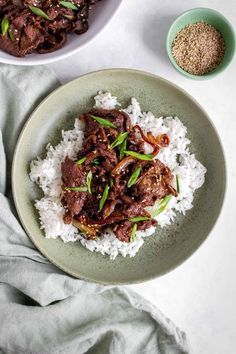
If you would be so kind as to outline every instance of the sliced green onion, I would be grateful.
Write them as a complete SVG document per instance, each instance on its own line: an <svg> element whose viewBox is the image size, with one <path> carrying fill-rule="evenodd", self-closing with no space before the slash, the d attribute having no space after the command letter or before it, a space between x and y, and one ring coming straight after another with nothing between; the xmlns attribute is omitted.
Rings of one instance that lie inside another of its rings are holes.
<svg viewBox="0 0 236 354"><path fill-rule="evenodd" d="M14 35L11 30L8 30L9 38L10 36L11 41L15 41L15 39Z"/></svg>
<svg viewBox="0 0 236 354"><path fill-rule="evenodd" d="M87 192L88 190L89 189L85 186L82 186L78 187L66 187L63 189L68 190L82 192Z"/></svg>
<svg viewBox="0 0 236 354"><path fill-rule="evenodd" d="M110 187L113 187L114 183L114 179L112 178L111 177L109 184L110 182Z"/></svg>
<svg viewBox="0 0 236 354"><path fill-rule="evenodd" d="M102 197L99 203L99 212L101 212L102 208L103 210L104 205L109 193L109 189L110 189L109 185L107 184L103 192Z"/></svg>
<svg viewBox="0 0 236 354"><path fill-rule="evenodd" d="M135 223L132 228L130 240L131 243L135 241L136 237L137 225L137 223Z"/></svg>
<svg viewBox="0 0 236 354"><path fill-rule="evenodd" d="M179 181L179 177L180 176L176 175L176 189L177 193L180 193L180 186Z"/></svg>
<svg viewBox="0 0 236 354"><path fill-rule="evenodd" d="M172 195L166 195L160 202L158 205L157 210L151 215L152 217L153 218L160 214L160 213L164 211L167 206L167 205L172 197Z"/></svg>
<svg viewBox="0 0 236 354"><path fill-rule="evenodd" d="M110 149L112 149L119 145L121 145L123 142L127 137L129 133L127 132L123 132L125 133L120 133L115 140L110 146Z"/></svg>
<svg viewBox="0 0 236 354"><path fill-rule="evenodd" d="M136 222L134 223L142 221L150 220L150 217L139 216L137 217L127 219L130 221L133 222Z"/></svg>
<svg viewBox="0 0 236 354"><path fill-rule="evenodd" d="M129 155L141 160L151 160L153 159L153 155L149 154L142 154L132 151L125 151L125 154L128 155Z"/></svg>
<svg viewBox="0 0 236 354"><path fill-rule="evenodd" d="M141 168L137 168L132 174L129 179L127 185L128 189L129 188L135 184L140 174L141 170Z"/></svg>
<svg viewBox="0 0 236 354"><path fill-rule="evenodd" d="M66 1L59 1L59 4L66 8L74 10L78 10L78 7L74 4L70 2Z"/></svg>
<svg viewBox="0 0 236 354"><path fill-rule="evenodd" d="M92 176L93 178L92 173L93 172L89 171L86 177L86 183L88 190L89 193L92 194L91 189Z"/></svg>
<svg viewBox="0 0 236 354"><path fill-rule="evenodd" d="M29 10L30 8L31 12L47 20L51 20L47 14L41 9L37 7L30 5L29 6Z"/></svg>
<svg viewBox="0 0 236 354"><path fill-rule="evenodd" d="M125 139L122 144L121 147L120 152L120 156L119 154L120 159L124 159L122 158L124 157L127 146L127 139Z"/></svg>
<svg viewBox="0 0 236 354"><path fill-rule="evenodd" d="M9 26L9 21L7 17L5 15L2 20L1 25L2 35L5 35L7 33Z"/></svg>
<svg viewBox="0 0 236 354"><path fill-rule="evenodd" d="M106 119L92 115L90 113L90 117L94 119L96 121L103 126L107 127L116 128L116 127L113 123Z"/></svg>
<svg viewBox="0 0 236 354"><path fill-rule="evenodd" d="M74 20L75 19L75 15L69 15L63 14L63 18L64 17L70 20Z"/></svg>
<svg viewBox="0 0 236 354"><path fill-rule="evenodd" d="M76 162L77 166L78 165L84 164L82 163L85 162L87 158L88 157L84 157L82 158L77 161Z"/></svg>
<svg viewBox="0 0 236 354"><path fill-rule="evenodd" d="M97 158L95 158L92 162L93 165L99 165L100 163L98 156Z"/></svg>

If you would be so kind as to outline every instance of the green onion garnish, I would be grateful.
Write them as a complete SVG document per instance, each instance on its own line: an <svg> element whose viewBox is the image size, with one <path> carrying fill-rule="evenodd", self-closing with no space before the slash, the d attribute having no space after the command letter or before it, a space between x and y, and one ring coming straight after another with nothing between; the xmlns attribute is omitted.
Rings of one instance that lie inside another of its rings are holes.
<svg viewBox="0 0 236 354"><path fill-rule="evenodd" d="M137 224L135 223L132 228L130 240L131 243L135 241L136 238Z"/></svg>
<svg viewBox="0 0 236 354"><path fill-rule="evenodd" d="M77 161L76 162L77 166L78 165L84 164L82 163L85 162L87 158L88 157L84 157L82 158Z"/></svg>
<svg viewBox="0 0 236 354"><path fill-rule="evenodd" d="M113 123L106 119L92 115L90 113L90 117L94 119L96 121L103 126L107 127L116 128L116 127Z"/></svg>
<svg viewBox="0 0 236 354"><path fill-rule="evenodd" d="M102 197L99 203L99 212L101 212L101 209L102 211L104 205L109 193L109 189L110 189L109 185L107 184L103 192Z"/></svg>
<svg viewBox="0 0 236 354"><path fill-rule="evenodd" d="M122 158L124 157L127 146L127 139L125 139L122 143L120 151L120 156L119 154L120 159L124 159Z"/></svg>
<svg viewBox="0 0 236 354"><path fill-rule="evenodd" d="M113 187L114 183L114 179L112 178L111 177L109 184L110 182L110 187Z"/></svg>
<svg viewBox="0 0 236 354"><path fill-rule="evenodd" d="M110 146L110 149L112 149L119 145L121 145L123 142L127 137L129 133L127 132L123 132L125 133L120 133L115 140Z"/></svg>
<svg viewBox="0 0 236 354"><path fill-rule="evenodd" d="M78 10L78 7L74 4L70 2L66 1L59 1L59 4L66 8L74 10Z"/></svg>
<svg viewBox="0 0 236 354"><path fill-rule="evenodd" d="M7 17L5 16L4 16L2 21L1 24L2 35L5 35L7 33L9 26L9 21Z"/></svg>
<svg viewBox="0 0 236 354"><path fill-rule="evenodd" d="M129 179L127 185L128 189L129 188L135 184L140 174L141 170L141 168L137 168L132 174Z"/></svg>
<svg viewBox="0 0 236 354"><path fill-rule="evenodd" d="M136 222L134 223L142 221L150 220L150 217L139 216L137 217L127 219L130 221L133 222Z"/></svg>
<svg viewBox="0 0 236 354"><path fill-rule="evenodd" d="M180 193L180 186L179 181L179 177L180 176L176 175L176 189L177 193Z"/></svg>
<svg viewBox="0 0 236 354"><path fill-rule="evenodd" d="M94 159L92 163L94 165L99 165L100 163L99 158L98 157Z"/></svg>
<svg viewBox="0 0 236 354"><path fill-rule="evenodd" d="M9 38L10 36L11 41L15 41L15 39L14 35L11 30L8 30Z"/></svg>
<svg viewBox="0 0 236 354"><path fill-rule="evenodd" d="M66 187L63 189L68 190L82 192L87 192L88 190L89 189L85 186L80 186L78 187Z"/></svg>
<svg viewBox="0 0 236 354"><path fill-rule="evenodd" d="M153 159L153 155L149 154L140 154L136 152L132 151L125 151L125 154L128 155L129 155L141 160L151 160Z"/></svg>
<svg viewBox="0 0 236 354"><path fill-rule="evenodd" d="M75 19L75 15L69 15L63 14L63 18L64 17L70 20L74 20Z"/></svg>
<svg viewBox="0 0 236 354"><path fill-rule="evenodd" d="M37 7L30 5L29 4L29 8L31 11L32 12L37 15L47 20L51 20L47 14L41 9Z"/></svg>
<svg viewBox="0 0 236 354"><path fill-rule="evenodd" d="M86 177L86 183L88 190L89 193L92 194L91 189L92 176L93 178L92 173L93 172L89 171Z"/></svg>
<svg viewBox="0 0 236 354"><path fill-rule="evenodd" d="M160 214L160 213L164 211L164 210L172 197L172 195L166 195L160 202L158 205L157 210L151 215L152 217L153 218Z"/></svg>

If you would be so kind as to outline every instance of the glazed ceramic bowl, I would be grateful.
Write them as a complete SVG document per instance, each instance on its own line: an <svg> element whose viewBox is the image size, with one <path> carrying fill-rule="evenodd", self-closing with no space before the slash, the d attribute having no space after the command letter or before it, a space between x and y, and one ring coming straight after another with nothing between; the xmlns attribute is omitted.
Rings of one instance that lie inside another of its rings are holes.
<svg viewBox="0 0 236 354"><path fill-rule="evenodd" d="M187 259L200 246L210 233L217 219L223 203L226 179L225 162L222 146L217 133L207 114L197 102L184 91L170 82L155 75L134 70L113 69L91 73L80 77L56 90L40 104L28 120L19 138L15 152L12 170L12 185L15 204L21 221L27 233L37 248L54 264L75 277L107 284L119 284L140 282L157 277L173 269ZM75 118L81 113L89 110L94 104L93 98L99 90L107 90L117 97L123 108L128 105L132 97L136 97L140 103L142 110L153 112L155 116L178 116L189 131L187 135L191 142L191 152L195 154L197 159L207 168L205 184L194 194L193 208L187 212L185 216L179 214L171 225L162 229L157 227L155 235L146 238L143 245L134 258L128 257L124 258L119 254L114 261L99 253L92 253L78 242L72 243L64 243L59 239L46 239L39 225L39 216L34 206L35 200L42 198L42 191L29 179L30 162L38 156L45 157L45 146L50 142L54 146L61 141L61 131L73 128Z"/></svg>
<svg viewBox="0 0 236 354"><path fill-rule="evenodd" d="M232 26L226 18L220 13L212 9L206 8L196 8L187 11L180 15L174 22L170 28L167 35L166 44L166 49L168 57L173 66L181 73L190 78L199 80L204 79L211 78L223 71L229 64L233 58L235 51L235 37L234 30ZM224 39L225 43L225 53L223 58L220 64L212 71L204 75L193 75L183 70L176 62L172 54L172 45L177 33L187 25L195 23L203 21L215 27L222 35Z"/></svg>
<svg viewBox="0 0 236 354"><path fill-rule="evenodd" d="M89 30L85 33L81 35L72 34L68 35L68 39L65 45L60 49L54 52L45 54L40 54L34 53L23 58L18 58L10 55L0 50L0 62L9 64L20 65L35 65L52 63L61 59L64 59L74 54L96 37L106 26L110 21L118 9L122 1L123 0L104 0L97 3L92 9L90 13L89 22Z"/></svg>

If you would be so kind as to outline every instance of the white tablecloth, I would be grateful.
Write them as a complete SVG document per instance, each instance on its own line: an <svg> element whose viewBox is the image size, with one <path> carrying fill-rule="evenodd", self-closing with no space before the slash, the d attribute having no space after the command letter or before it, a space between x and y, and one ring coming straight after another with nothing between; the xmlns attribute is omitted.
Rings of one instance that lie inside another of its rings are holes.
<svg viewBox="0 0 236 354"><path fill-rule="evenodd" d="M158 279L131 287L150 300L187 333L191 346L192 354L229 354L236 352L236 307L235 303L236 295L236 233L235 228L236 224L235 187L236 165L235 153L236 149L236 59L226 71L211 80L201 81L193 81L179 74L169 63L165 53L165 39L168 28L173 21L181 12L194 7L210 7L222 12L236 28L236 0L167 0L163 1L153 0L124 0L119 12L105 30L92 42L77 54L65 60L49 65L54 69L61 80L66 82L82 74L95 70L114 67L126 67L144 70L157 74L179 85L191 94L208 112L217 128L223 142L227 159L228 175L228 189L223 210L216 226L208 239L194 255L182 265L170 273Z"/></svg>

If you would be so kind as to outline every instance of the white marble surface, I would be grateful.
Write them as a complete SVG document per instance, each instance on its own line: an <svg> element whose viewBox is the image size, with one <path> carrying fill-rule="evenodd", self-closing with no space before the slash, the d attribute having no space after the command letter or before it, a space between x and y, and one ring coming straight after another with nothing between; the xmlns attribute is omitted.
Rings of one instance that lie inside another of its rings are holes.
<svg viewBox="0 0 236 354"><path fill-rule="evenodd" d="M228 189L223 210L216 226L208 239L192 257L182 265L170 273L158 279L131 287L151 301L180 327L187 332L192 354L231 354L236 353L236 235L235 228L236 224L235 189L236 162L235 154L236 150L236 59L224 73L208 81L193 81L180 75L169 63L166 56L164 47L167 30L176 16L187 9L201 6L213 8L223 13L236 28L236 0L230 0L158 0L124 0L122 5L112 22L95 40L77 54L66 60L50 65L56 72L62 81L66 82L82 74L98 69L116 67L125 67L141 69L157 74L174 82L189 92L208 112L217 128L223 142L227 159L228 175Z"/></svg>

